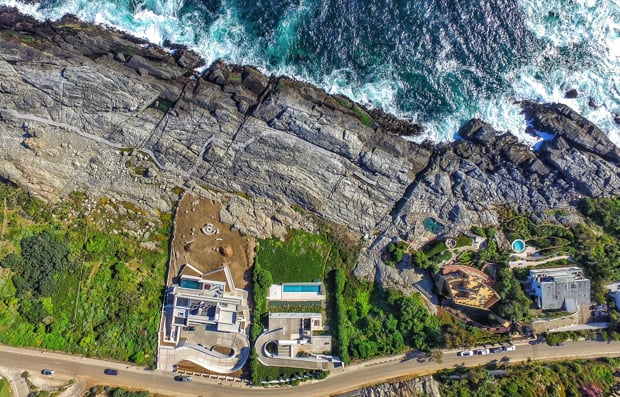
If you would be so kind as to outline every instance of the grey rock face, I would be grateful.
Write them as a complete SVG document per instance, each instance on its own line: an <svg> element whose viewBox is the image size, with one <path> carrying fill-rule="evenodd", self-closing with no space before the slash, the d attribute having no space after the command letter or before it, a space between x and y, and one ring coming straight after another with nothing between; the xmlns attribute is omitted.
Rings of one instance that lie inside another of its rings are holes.
<svg viewBox="0 0 620 397"><path fill-rule="evenodd" d="M370 279L377 277L377 259L384 242L394 236L410 240L422 234L422 220L432 216L450 229L497 223L497 207L506 205L528 212L571 207L580 196L618 195L620 189L617 165L620 152L595 125L563 105L524 103L523 108L534 128L556 135L535 152L508 133L499 133L481 120L472 120L459 131L462 140L443 145L415 144L402 138L420 133L421 127L375 110L369 110L342 97L332 96L315 87L283 77L266 76L253 68L214 63L202 77L192 71L203 62L193 52L177 47L173 54L118 32L98 28L67 17L55 23L39 22L5 8L0 13L0 174L48 201L75 190L133 201L145 207L168 210L178 187L201 191L225 203L220 216L244 232L257 236L284 235L288 226L312 230L312 221L301 213L312 213L366 235L369 247L360 260L355 274ZM386 283L406 290L408 283L400 274L384 269Z"/></svg>
<svg viewBox="0 0 620 397"><path fill-rule="evenodd" d="M438 386L432 376L427 376L404 381L400 381L392 383L385 383L376 385L359 390L359 395L362 397L420 397L424 396L431 397L440 397Z"/></svg>
<svg viewBox="0 0 620 397"><path fill-rule="evenodd" d="M186 53L174 56L155 47L144 46L116 32L106 31L66 18L52 26L14 15L5 10L0 17L0 24L4 27L0 56L2 75L2 111L18 125L20 120L29 120L41 132L53 126L58 132L56 140L71 142L76 134L105 150L131 148L145 152L168 180L191 180L213 189L243 193L255 198L302 207L331 221L367 232L388 212L413 180L415 171L429 154L376 126L363 125L360 118L364 110L345 99L337 99L314 87L286 79L269 78L251 67L238 67L217 63L202 77L194 76L190 67L198 62ZM90 189L91 169L84 168L84 178L74 178L77 188ZM10 151L19 157L33 149L14 140ZM67 168L65 176L49 177L58 187L67 185L59 179L68 179L71 170ZM120 158L107 154L108 165L113 168L122 164ZM31 192L45 197L60 193L57 188L43 194L32 185ZM4 171L4 175L22 183L18 174ZM54 168L46 164L45 172ZM155 173L149 168L148 177Z"/></svg>

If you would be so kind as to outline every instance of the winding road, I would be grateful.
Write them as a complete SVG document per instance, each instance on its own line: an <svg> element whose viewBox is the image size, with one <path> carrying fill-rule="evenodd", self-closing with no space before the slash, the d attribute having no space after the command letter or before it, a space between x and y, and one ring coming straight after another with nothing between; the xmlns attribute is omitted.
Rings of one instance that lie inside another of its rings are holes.
<svg viewBox="0 0 620 397"><path fill-rule="evenodd" d="M178 396L229 397L286 396L291 394L291 387L265 389L252 387L235 382L211 380L194 376L193 382L183 383L174 381L172 373L160 371L150 371L140 367L64 354L35 350L0 346L0 367L4 370L28 370L33 376L40 373L42 368L50 368L56 371L53 377L62 380L74 379L81 384L99 384L146 390L165 395ZM442 362L419 362L414 359L407 360L404 355L378 359L346 367L344 370L337 370L324 380L304 383L294 389L296 394L307 396L324 396L335 395L369 385L384 382L395 378L421 376L433 373L439 370L462 365L473 366L509 359L511 363L529 360L552 360L578 358L590 358L612 356L620 356L620 342L604 342L580 341L568 342L562 347L552 347L545 344L531 345L526 343L517 345L516 351L506 352L486 356L458 357L455 351L444 351ZM119 371L118 376L107 376L102 372L106 368L113 368Z"/></svg>

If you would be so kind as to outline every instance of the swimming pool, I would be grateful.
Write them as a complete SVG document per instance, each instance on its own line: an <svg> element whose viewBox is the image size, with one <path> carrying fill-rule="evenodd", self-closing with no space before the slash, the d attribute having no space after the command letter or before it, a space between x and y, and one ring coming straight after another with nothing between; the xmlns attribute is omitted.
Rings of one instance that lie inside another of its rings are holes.
<svg viewBox="0 0 620 397"><path fill-rule="evenodd" d="M182 288L197 289L201 289L201 286L199 282L195 280L182 279L181 282L181 286Z"/></svg>
<svg viewBox="0 0 620 397"><path fill-rule="evenodd" d="M320 285L316 285L312 284L311 285L305 284L294 284L292 285L283 285L283 292L313 292L319 294L320 294Z"/></svg>
<svg viewBox="0 0 620 397"><path fill-rule="evenodd" d="M525 249L525 243L524 241L520 239L517 239L512 242L512 248L515 252L520 253L524 251Z"/></svg>

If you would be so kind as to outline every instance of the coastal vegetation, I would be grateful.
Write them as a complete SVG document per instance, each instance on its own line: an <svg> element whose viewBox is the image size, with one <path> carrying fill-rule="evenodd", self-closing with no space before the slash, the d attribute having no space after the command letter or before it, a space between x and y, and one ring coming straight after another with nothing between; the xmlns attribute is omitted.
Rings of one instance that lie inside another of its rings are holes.
<svg viewBox="0 0 620 397"><path fill-rule="evenodd" d="M8 381L4 378L0 376L0 397L11 397L12 395L10 385Z"/></svg>
<svg viewBox="0 0 620 397"><path fill-rule="evenodd" d="M328 239L324 235L292 230L286 240L282 241L276 238L261 240L257 248L257 260L265 270L271 274L274 283L297 282L305 282L324 279L324 268L329 255L331 246Z"/></svg>
<svg viewBox="0 0 620 397"><path fill-rule="evenodd" d="M153 394L146 391L133 391L127 390L123 388L118 387L102 386L93 386L86 392L85 397L156 397L160 394Z"/></svg>
<svg viewBox="0 0 620 397"><path fill-rule="evenodd" d="M254 273L255 316L258 320L268 309L264 303L269 283L274 282L322 280L328 288L327 314L332 335L334 353L346 362L401 352L408 348L428 350L441 344L438 319L429 313L421 297L416 294L407 296L394 291L383 290L374 284L358 280L351 274L357 258L357 247L327 228L316 233L310 233L299 231L291 232L285 241L265 240L259 242ZM262 325L253 325L252 337L256 337L262 330ZM402 244L394 249L407 250Z"/></svg>
<svg viewBox="0 0 620 397"><path fill-rule="evenodd" d="M358 246L344 238L337 231L325 226L315 234L298 230L290 232L284 242L277 239L266 239L258 242L253 273L254 318L251 330L252 343L260 335L266 323L266 315L269 309L266 300L269 286L273 283L319 281L325 282L328 289L329 301L327 311L334 340L345 333L338 333L337 325L338 318L332 300L333 292L331 279L337 270L349 272L353 269L358 253ZM292 383L297 383L301 380L324 376L326 374L292 368L274 368L262 366L258 361L254 347L250 356L252 383L259 384L280 379L294 379ZM308 307L308 312L311 308L318 309L316 303ZM338 343L334 343L337 351Z"/></svg>
<svg viewBox="0 0 620 397"><path fill-rule="evenodd" d="M397 242L391 242L387 247L384 253L383 260L386 264L390 266L394 266L403 261L404 255L408 250L408 244L404 241L399 241Z"/></svg>
<svg viewBox="0 0 620 397"><path fill-rule="evenodd" d="M440 394L445 397L488 396L556 396L561 397L590 395L594 396L609 395L614 390L615 380L614 374L620 362L617 358L594 360L576 360L552 363L530 363L506 366L504 361L499 363L499 368L494 366L488 367L462 368L441 371L434 376L440 383Z"/></svg>
<svg viewBox="0 0 620 397"><path fill-rule="evenodd" d="M0 342L18 346L29 346L151 365L155 364L159 322L169 234L169 216L149 214L128 203L90 200L84 194L74 193L62 202L48 206L11 184L0 184L0 332Z"/></svg>
<svg viewBox="0 0 620 397"><path fill-rule="evenodd" d="M541 255L548 256L561 253L570 255L574 263L581 265L592 282L593 300L599 302L604 302L606 297L606 286L609 282L620 279L620 230L618 218L620 214L620 197L596 199L585 198L581 201L580 210L585 219L584 223L570 224L562 224L553 218L558 217L562 218L565 214L556 212L550 213L545 217L535 217L530 214L520 214L506 210L503 215L501 227L508 239L522 238L527 244L535 245L539 250Z"/></svg>

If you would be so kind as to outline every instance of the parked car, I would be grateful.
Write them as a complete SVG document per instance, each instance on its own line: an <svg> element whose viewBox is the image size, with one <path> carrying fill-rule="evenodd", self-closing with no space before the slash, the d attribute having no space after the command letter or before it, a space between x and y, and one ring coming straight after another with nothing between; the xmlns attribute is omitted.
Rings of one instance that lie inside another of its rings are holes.
<svg viewBox="0 0 620 397"><path fill-rule="evenodd" d="M114 369L111 369L107 368L104 370L104 374L114 376L118 375L118 371Z"/></svg>
<svg viewBox="0 0 620 397"><path fill-rule="evenodd" d="M462 351L457 353L457 357L458 356L466 357L473 356L473 351L469 350L465 350L467 351Z"/></svg>
<svg viewBox="0 0 620 397"><path fill-rule="evenodd" d="M487 348L483 349L479 349L474 351L474 354L479 355L488 355L489 353L489 349L485 349Z"/></svg>
<svg viewBox="0 0 620 397"><path fill-rule="evenodd" d="M504 351L503 347L491 347L493 348L489 349L491 354L492 353L494 354L496 353L500 353Z"/></svg>
<svg viewBox="0 0 620 397"><path fill-rule="evenodd" d="M192 381L192 377L190 376L185 376L177 375L179 376L175 376L174 379L175 381L184 382L190 382Z"/></svg>
<svg viewBox="0 0 620 397"><path fill-rule="evenodd" d="M51 369L43 369L41 372L41 374L50 376L53 375L54 375L55 371Z"/></svg>
<svg viewBox="0 0 620 397"><path fill-rule="evenodd" d="M507 351L514 351L516 350L516 346L514 345L507 345L509 346L504 346L504 350Z"/></svg>

